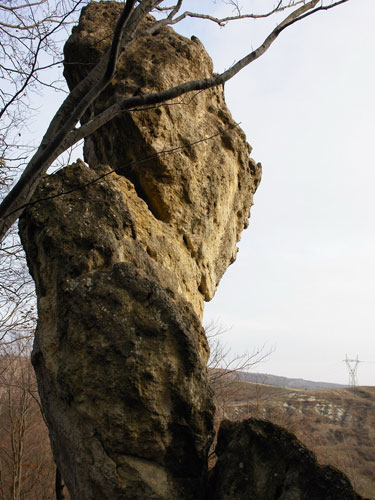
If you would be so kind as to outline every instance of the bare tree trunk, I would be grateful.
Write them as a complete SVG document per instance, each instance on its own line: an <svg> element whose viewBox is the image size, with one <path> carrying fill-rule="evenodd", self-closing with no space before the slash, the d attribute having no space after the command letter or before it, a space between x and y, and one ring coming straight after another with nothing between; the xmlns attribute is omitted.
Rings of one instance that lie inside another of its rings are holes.
<svg viewBox="0 0 375 500"><path fill-rule="evenodd" d="M13 465L13 481L11 494L12 496L12 500L20 500L21 496L22 475L23 469L23 463L24 441L27 412L26 394L22 393L18 411L14 406L14 401L12 401L11 390L8 388L9 416L12 424L11 433L11 442Z"/></svg>
<svg viewBox="0 0 375 500"><path fill-rule="evenodd" d="M0 345L0 386L2 390L0 394L0 498L15 500L33 500L37 498L51 498L53 493L51 467L52 457L46 428L39 408L35 376L28 356L29 352L25 345L25 340L21 338L18 342L14 340L11 345Z"/></svg>

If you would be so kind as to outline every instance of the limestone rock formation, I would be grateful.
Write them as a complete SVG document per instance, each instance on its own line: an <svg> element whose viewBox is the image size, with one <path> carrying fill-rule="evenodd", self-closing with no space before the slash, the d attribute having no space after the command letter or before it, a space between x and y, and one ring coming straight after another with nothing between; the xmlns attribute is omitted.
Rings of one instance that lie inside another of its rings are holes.
<svg viewBox="0 0 375 500"><path fill-rule="evenodd" d="M318 465L314 454L310 451L292 434L286 430L268 421L253 419L249 419L241 422L223 421L220 427L216 452L218 459L210 478L210 492L208 496L208 500L359 500L363 499L353 489L348 479L343 473L332 467Z"/></svg>
<svg viewBox="0 0 375 500"><path fill-rule="evenodd" d="M49 199L29 209L20 223L20 230L38 295L38 325L32 359L36 371L43 408L49 427L54 455L73 500L100 499L156 500L203 499L208 451L212 435L213 405L204 361L208 347L202 344L204 333L199 320L190 304L167 286L169 274L157 266L152 258L137 240L138 226L146 209L127 179L112 174L84 191L76 190L66 196ZM88 183L110 169L92 170L80 162L45 179L36 196L46 198L73 188L78 183ZM117 250L121 241L121 251L132 256L127 259ZM131 261L138 255L137 266Z"/></svg>
<svg viewBox="0 0 375 500"><path fill-rule="evenodd" d="M260 166L248 159L250 150L243 133L232 120L220 89L184 97L184 103L173 103L153 109L128 113L99 130L87 140L85 148L89 167L80 161L44 178L36 192L33 205L25 211L20 223L20 232L37 290L39 318L32 360L36 371L43 408L49 426L54 456L73 500L115 499L130 500L198 500L205 497L208 449L212 440L214 407L206 369L208 346L200 321L204 299L209 300L227 266L235 259L237 242L248 218L253 195L260 178ZM212 74L212 64L200 41L181 37L168 28L154 35L139 37L122 59L116 79L82 121L124 95L164 88L187 79ZM82 11L81 21L65 47L65 73L72 88L106 49L121 5L116 2L92 3ZM158 152L172 149L174 154Z"/></svg>
<svg viewBox="0 0 375 500"><path fill-rule="evenodd" d="M44 178L34 195L34 202L20 219L20 233L38 295L38 323L32 359L36 371L43 410L49 426L54 456L73 500L207 500L207 456L213 435L213 400L207 374L208 345L200 322L204 300L210 300L224 271L236 259L236 244L247 222L252 199L260 179L260 165L249 159L250 147L226 107L222 88L185 96L181 101L145 110L135 110L111 121L86 140L85 153L88 166L80 161ZM265 422L223 423L216 451L220 458L211 475L210 500L274 499L285 500L357 499L344 476L332 469L318 467L312 455L290 434ZM121 59L117 76L83 119L83 123L123 96L167 88L183 81L212 75L212 63L198 39L188 40L166 27L153 35L141 34ZM65 74L72 89L107 49L122 4L107 2L88 5L65 48Z"/></svg>
<svg viewBox="0 0 375 500"><path fill-rule="evenodd" d="M222 87L203 92L188 94L175 102L145 110L125 113L97 131L85 143L86 160L92 168L100 164L108 164L119 174L130 180L148 212L150 231L137 238L159 266L171 272L175 279L174 289L192 303L200 318L203 310L203 300L210 300L223 273L236 257L236 244L243 229L247 227L250 207L260 179L261 167L249 158L250 148L241 129L235 124L225 103ZM116 77L82 121L102 111L122 97L166 89L188 80L212 76L212 63L203 46L195 36L190 40L177 34L170 28L162 28L158 34L141 36L120 60ZM91 4L82 11L80 22L65 46L65 76L71 89L82 79L108 48L117 18L122 8L121 4L109 2ZM145 26L152 21L149 17Z"/></svg>

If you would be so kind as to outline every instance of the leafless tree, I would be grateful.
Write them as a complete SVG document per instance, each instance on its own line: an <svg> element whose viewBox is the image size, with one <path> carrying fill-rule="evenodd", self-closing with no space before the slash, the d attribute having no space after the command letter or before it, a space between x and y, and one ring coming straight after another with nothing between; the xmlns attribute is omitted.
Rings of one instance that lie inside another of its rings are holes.
<svg viewBox="0 0 375 500"><path fill-rule="evenodd" d="M111 47L102 59L80 84L69 93L51 122L39 146L24 170L19 180L4 199L0 207L0 239L4 236L28 204L41 178L53 162L65 151L119 114L137 108L169 102L189 92L208 89L224 83L233 77L245 67L264 54L281 33L287 28L311 15L339 6L350 0L279 0L274 4L267 2L270 6L267 11L260 13L245 12L237 0L221 0L228 9L228 15L219 19L209 14L209 9L205 6L206 12L197 12L184 11L184 0L179 0L173 5L163 0L126 0L120 17L114 32ZM160 92L147 93L126 98L114 104L83 125L77 126L83 114L113 79L116 73L116 65L121 54L138 38L157 31L164 26L173 25L188 17L197 18L223 26L227 23L242 19L255 19L268 17L276 14L277 25L265 38L261 44L224 72L205 79L184 82L172 88L167 88ZM17 99L24 84L39 79L32 62L27 75L22 76L24 82L15 94ZM157 20L145 30L141 28L143 19L152 11L157 15ZM13 98L7 95L7 102L11 102ZM81 3L73 2L75 8ZM44 5L44 0L40 0L39 5ZM59 22L65 21L63 16ZM43 39L43 34L38 41ZM280 20L282 13L284 17Z"/></svg>
<svg viewBox="0 0 375 500"><path fill-rule="evenodd" d="M29 357L31 346L31 340L27 338L20 338L9 344L3 343L0 347L0 491L1 498L15 500L52 500L54 496L54 486L53 482L55 469L48 437L48 431L41 414L34 372Z"/></svg>
<svg viewBox="0 0 375 500"><path fill-rule="evenodd" d="M273 349L266 349L264 345L250 352L246 352L239 354L232 354L231 349L228 345L224 343L222 337L226 330L222 326L211 323L204 327L210 348L210 357L208 363L209 374L211 385L214 391L216 407L216 419L218 422L225 418L229 418L229 412L236 398L236 393L240 387L241 373L253 370L255 366L266 360L272 353Z"/></svg>
<svg viewBox="0 0 375 500"><path fill-rule="evenodd" d="M62 45L71 23L77 19L83 0L5 0L0 3L0 120L0 198L4 197L11 187L14 180L20 173L33 149L23 138L32 116L38 112L33 104L33 98L47 87L62 91L65 87L65 82L59 80L55 67L62 64ZM29 337L34 328L35 314L34 286L28 273L23 251L14 226L0 245L0 346L2 347Z"/></svg>
<svg viewBox="0 0 375 500"><path fill-rule="evenodd" d="M83 0L25 0L21 2L16 0L4 0L0 5L0 77L1 81L0 98L0 116L1 124L0 147L0 188L8 185L25 163L33 148L24 141L24 131L30 121L30 117L37 112L33 103L33 96L41 93L44 87L60 90L65 89L64 81L59 81L55 67L62 64L62 55L61 46L69 24L76 20Z"/></svg>
<svg viewBox="0 0 375 500"><path fill-rule="evenodd" d="M18 237L13 228L11 232L0 246L0 472L0 497L14 500L38 498L53 498L41 493L45 489L47 466L51 460L51 454L47 431L40 410L35 377L30 360L31 345L35 326L35 312L34 287L26 266L23 250L19 243Z"/></svg>
<svg viewBox="0 0 375 500"><path fill-rule="evenodd" d="M28 273L22 248L19 244L17 235L12 232L0 247L0 347L25 339L31 338L33 333L36 316L35 311L34 286Z"/></svg>
<svg viewBox="0 0 375 500"><path fill-rule="evenodd" d="M210 470L215 464L217 459L215 452L217 441L217 434L220 424L223 419L228 419L233 420L238 418L242 419L245 418L243 414L236 415L236 402L238 398L238 394L241 389L241 373L253 370L255 366L264 361L272 354L273 349L267 350L263 346L252 351L233 355L229 346L223 341L222 336L226 332L226 328L212 322L205 326L205 331L210 348L210 357L208 363L209 378L214 394L214 398L216 409L214 422L215 432L215 437L211 445L209 456L209 466Z"/></svg>

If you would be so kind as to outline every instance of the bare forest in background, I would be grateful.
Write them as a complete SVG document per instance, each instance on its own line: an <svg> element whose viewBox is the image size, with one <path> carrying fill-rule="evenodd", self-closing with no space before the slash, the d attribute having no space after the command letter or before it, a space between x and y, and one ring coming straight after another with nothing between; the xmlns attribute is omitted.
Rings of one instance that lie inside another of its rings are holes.
<svg viewBox="0 0 375 500"><path fill-rule="evenodd" d="M251 417L266 419L291 431L307 446L315 452L320 463L333 465L346 473L357 491L368 498L375 496L375 403L375 388L359 388L331 389L318 391L283 388L260 383L250 383L239 380L242 370L255 369L258 363L271 354L260 349L250 354L230 356L229 348L220 341L220 329L209 327L208 332L211 346L210 377L215 393L216 412L215 425L217 430L222 419L239 420ZM7 345L3 344L0 359L0 472L0 497L9 500L52 500L56 498L55 467L49 442L48 431L41 412L34 373L30 360L31 338L20 338ZM211 467L216 463L215 455L212 450L209 457ZM69 499L68 494L64 488L64 498Z"/></svg>

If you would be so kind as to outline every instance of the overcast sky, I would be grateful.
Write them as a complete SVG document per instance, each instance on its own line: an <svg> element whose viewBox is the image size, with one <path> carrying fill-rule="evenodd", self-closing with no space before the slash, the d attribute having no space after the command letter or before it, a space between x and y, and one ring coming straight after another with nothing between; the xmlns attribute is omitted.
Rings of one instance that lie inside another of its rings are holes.
<svg viewBox="0 0 375 500"><path fill-rule="evenodd" d="M374 28L375 2L371 0L353 0L329 12L316 15L284 32L266 54L226 84L226 100L236 121L240 122L253 149L252 156L263 164L263 179L257 192L248 230L243 233L237 260L227 271L213 300L206 305L205 322L213 321L229 329L224 338L235 352L251 351L265 343L267 349L274 348L273 354L254 370L285 376L347 384L348 374L343 358L359 356L358 382L363 385L375 385L375 232L374 223L375 209L374 112L375 66L374 62L375 32ZM214 60L216 72L226 68L250 50L275 23L273 19L267 27L259 22L238 22L224 29L198 22L183 25L184 33L198 35Z"/></svg>

